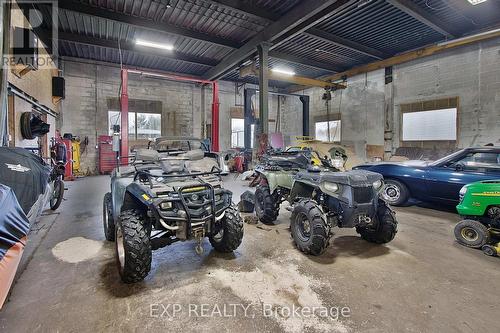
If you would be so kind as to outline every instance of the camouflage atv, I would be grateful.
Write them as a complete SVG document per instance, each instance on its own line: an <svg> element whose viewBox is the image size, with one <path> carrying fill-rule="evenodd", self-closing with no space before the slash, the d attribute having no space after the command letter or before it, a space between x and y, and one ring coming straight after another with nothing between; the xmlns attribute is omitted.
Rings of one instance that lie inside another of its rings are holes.
<svg viewBox="0 0 500 333"><path fill-rule="evenodd" d="M132 165L119 167L113 171L111 181L111 191L104 196L103 213L104 234L107 240L115 242L115 250L119 273L124 282L131 283L144 279L150 271L153 250L166 246L178 241L197 240L196 252L202 253L201 242L206 236L217 252L232 252L242 243L243 227L242 219L232 203L232 192L222 187L221 176L223 164L218 155L208 151L201 142L193 139L174 139L158 138L151 149L138 149Z"/></svg>
<svg viewBox="0 0 500 333"><path fill-rule="evenodd" d="M256 189L255 196L255 211L260 221L267 224L272 224L278 217L280 204L285 200L290 203L288 209L292 212L290 230L295 243L299 250L308 254L319 255L325 251L333 234L333 227L350 228L355 228L362 238L368 241L380 244L390 242L397 232L397 223L394 212L390 208L379 196L379 192L383 187L383 176L377 173L359 170L342 172L326 165L322 167L308 165L308 159L303 155L280 154L268 157L256 170L259 184Z"/></svg>

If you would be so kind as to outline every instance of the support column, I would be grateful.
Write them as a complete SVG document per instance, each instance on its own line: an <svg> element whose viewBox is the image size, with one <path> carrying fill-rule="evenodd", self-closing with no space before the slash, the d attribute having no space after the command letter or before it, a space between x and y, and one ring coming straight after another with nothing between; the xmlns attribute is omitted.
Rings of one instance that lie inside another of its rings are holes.
<svg viewBox="0 0 500 333"><path fill-rule="evenodd" d="M212 115L212 151L218 152L219 150L219 90L218 83L217 81L213 81L213 92Z"/></svg>
<svg viewBox="0 0 500 333"><path fill-rule="evenodd" d="M392 155L394 147L394 93L393 82L392 67L385 68L384 103L384 160L388 160Z"/></svg>
<svg viewBox="0 0 500 333"><path fill-rule="evenodd" d="M269 77L269 58L268 54L271 43L263 43L258 46L259 64L259 115L260 125L259 134L269 134L269 105L268 101L269 91L269 87L268 83Z"/></svg>
<svg viewBox="0 0 500 333"><path fill-rule="evenodd" d="M299 97L299 98L302 103L302 112L303 120L302 118L303 124L303 132L302 134L304 137L309 136L310 131L309 130L310 123L309 118L309 113L310 115L309 108L309 100L310 100L309 96L304 95Z"/></svg>
<svg viewBox="0 0 500 333"><path fill-rule="evenodd" d="M121 136L121 147L122 165L127 165L128 163L129 150L128 145L128 111L129 107L128 98L128 73L127 69L121 69L121 93L120 100L121 122L121 130L120 128Z"/></svg>

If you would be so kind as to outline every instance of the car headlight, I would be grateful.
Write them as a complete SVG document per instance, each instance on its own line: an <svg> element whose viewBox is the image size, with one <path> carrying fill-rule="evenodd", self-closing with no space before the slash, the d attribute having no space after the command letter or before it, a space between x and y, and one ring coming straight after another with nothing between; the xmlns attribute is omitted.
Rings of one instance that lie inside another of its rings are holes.
<svg viewBox="0 0 500 333"><path fill-rule="evenodd" d="M377 190L378 190L382 187L383 183L382 180L378 180L374 182L373 183L373 187Z"/></svg>
<svg viewBox="0 0 500 333"><path fill-rule="evenodd" d="M161 210L168 210L172 209L173 206L172 203L173 202L168 201L160 203L160 205L159 205Z"/></svg>
<svg viewBox="0 0 500 333"><path fill-rule="evenodd" d="M460 188L459 195L463 196L465 195L467 191L467 187L465 186L464 185L461 189Z"/></svg>
<svg viewBox="0 0 500 333"><path fill-rule="evenodd" d="M337 192L339 189L339 188L338 184L329 182L325 182L323 185L324 190L328 192L333 193Z"/></svg>

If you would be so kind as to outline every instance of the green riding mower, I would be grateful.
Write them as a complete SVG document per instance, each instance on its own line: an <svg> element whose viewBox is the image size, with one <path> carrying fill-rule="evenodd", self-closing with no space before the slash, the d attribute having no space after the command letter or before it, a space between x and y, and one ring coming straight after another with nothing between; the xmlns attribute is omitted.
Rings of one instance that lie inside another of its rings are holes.
<svg viewBox="0 0 500 333"><path fill-rule="evenodd" d="M492 256L497 256L500 252L500 180L489 180L472 183L464 186L460 191L460 202L457 208L458 213L462 216L463 220L458 223L454 230L455 237L460 244L469 247L482 249L485 254Z"/></svg>

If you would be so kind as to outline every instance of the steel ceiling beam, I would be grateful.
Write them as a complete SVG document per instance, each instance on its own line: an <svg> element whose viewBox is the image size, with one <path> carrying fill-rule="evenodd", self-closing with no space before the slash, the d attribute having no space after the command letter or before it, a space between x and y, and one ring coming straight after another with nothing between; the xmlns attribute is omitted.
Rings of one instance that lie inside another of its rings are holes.
<svg viewBox="0 0 500 333"><path fill-rule="evenodd" d="M416 4L409 0L387 0L388 3L416 19L436 31L449 38L454 38L455 36L450 32L448 28L441 23L440 20L433 15L423 9Z"/></svg>
<svg viewBox="0 0 500 333"><path fill-rule="evenodd" d="M331 43L341 47L346 48L351 50L371 57L380 60L388 57L389 55L377 50L358 43L338 36L322 30L315 28L311 28L304 33L316 39L321 40L325 42Z"/></svg>
<svg viewBox="0 0 500 333"><path fill-rule="evenodd" d="M208 71L204 74L204 78L212 80L217 79L236 67L242 62L254 54L258 45L264 42L272 42L274 47L280 44L315 25L328 17L334 15L339 11L356 2L355 0L311 0L303 2L296 6L281 18L258 33L241 47L227 55L219 64Z"/></svg>
<svg viewBox="0 0 500 333"><path fill-rule="evenodd" d="M155 49L154 48L142 47L130 42L113 40L99 38L69 33L62 31L58 31L58 39L64 41L87 45L114 49L118 50L119 49L131 52L139 53L145 55L151 55L190 63L198 65L214 66L218 63L213 60L205 58L193 56L180 52Z"/></svg>
<svg viewBox="0 0 500 333"><path fill-rule="evenodd" d="M241 43L207 34L184 28L167 23L139 17L125 14L94 6L88 5L78 1L72 0L67 0L63 1L59 1L57 8L106 19L135 26L140 28L162 33L166 33L178 35L185 37L204 41L221 46L232 48L237 48L241 46Z"/></svg>
<svg viewBox="0 0 500 333"><path fill-rule="evenodd" d="M162 33L166 33L177 34L189 38L206 41L207 35L176 27L173 30L169 25L120 13L115 12L84 4L80 2L71 0L60 1L59 8L122 23L136 27ZM269 20L274 20L280 18L276 14L260 9L245 2L234 0L210 0L216 4L221 5L227 8L232 8L241 12L249 14L258 18ZM336 72L344 70L333 65L302 58L290 55L284 53L271 51L270 54L271 57L324 70ZM186 54L176 53L175 57L162 52L156 52L151 49L150 54L184 61L199 64L211 66L215 66L217 64L207 59L192 57ZM238 48L243 45L228 40L215 37L208 42L231 48ZM60 35L66 35L66 40L91 45L92 37L84 36L78 40L80 35L68 35L61 31ZM101 39L93 39L97 46L112 48L118 48L117 43L112 41L112 46ZM139 51L133 44L122 42L121 45L124 50L142 53L146 50Z"/></svg>
<svg viewBox="0 0 500 333"><path fill-rule="evenodd" d="M269 51L269 57L275 58L286 61L311 67L322 70L333 72L339 72L345 70L341 67L321 62L316 61L311 59L306 59L289 54L276 51Z"/></svg>
<svg viewBox="0 0 500 333"><path fill-rule="evenodd" d="M379 60L390 56L377 50L349 40L343 38L331 33L316 28L312 28L305 31L304 34L308 35L314 38L363 54ZM280 19L280 15L274 13L259 7L251 5L247 2L235 0L208 0L211 2L229 9L233 9L238 11L241 13L249 15L258 19L263 19L267 21L276 21Z"/></svg>

